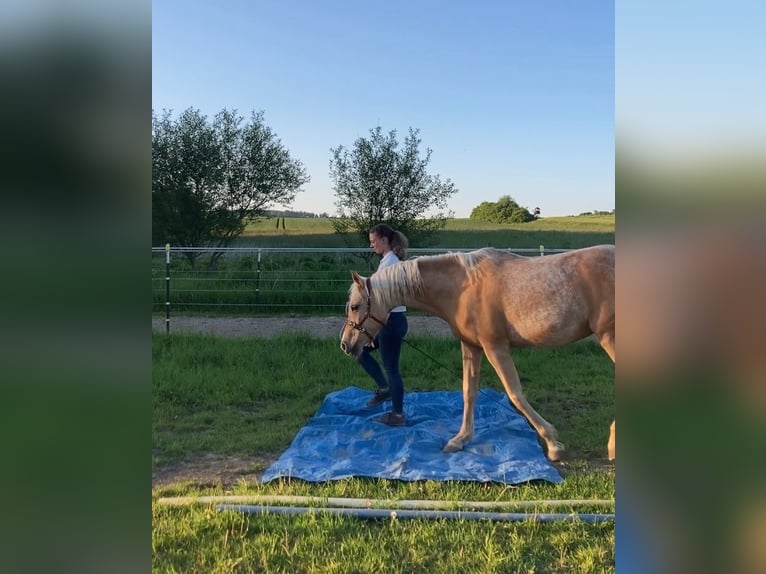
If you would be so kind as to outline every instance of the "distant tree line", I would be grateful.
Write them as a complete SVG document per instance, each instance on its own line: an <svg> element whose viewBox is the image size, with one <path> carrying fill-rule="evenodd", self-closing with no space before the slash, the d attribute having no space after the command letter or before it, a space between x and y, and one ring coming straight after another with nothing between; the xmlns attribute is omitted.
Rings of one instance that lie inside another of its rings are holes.
<svg viewBox="0 0 766 574"><path fill-rule="evenodd" d="M600 215L611 215L615 214L615 210L613 209L610 211L596 210L592 211L588 211L580 213L579 216Z"/></svg>
<svg viewBox="0 0 766 574"><path fill-rule="evenodd" d="M331 217L325 212L318 214L313 212L284 210L267 210L263 213L265 217L281 217L304 218L326 218Z"/></svg>

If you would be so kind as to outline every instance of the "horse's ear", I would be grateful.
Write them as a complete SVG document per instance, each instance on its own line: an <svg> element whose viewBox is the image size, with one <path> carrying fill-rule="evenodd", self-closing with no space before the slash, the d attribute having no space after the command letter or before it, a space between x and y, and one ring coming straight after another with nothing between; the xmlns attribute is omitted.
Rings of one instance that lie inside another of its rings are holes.
<svg viewBox="0 0 766 574"><path fill-rule="evenodd" d="M364 278L357 273L357 272L352 270L351 273L352 277L354 281L359 287L365 291L366 291L366 286Z"/></svg>

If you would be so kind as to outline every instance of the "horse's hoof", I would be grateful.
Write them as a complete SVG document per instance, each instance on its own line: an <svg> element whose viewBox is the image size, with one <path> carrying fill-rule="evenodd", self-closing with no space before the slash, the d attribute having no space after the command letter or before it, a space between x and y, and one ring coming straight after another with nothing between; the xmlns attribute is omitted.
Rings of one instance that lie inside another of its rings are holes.
<svg viewBox="0 0 766 574"><path fill-rule="evenodd" d="M560 443L556 443L556 445L548 448L548 459L553 462L557 462L560 461L562 455L565 449L564 445Z"/></svg>
<svg viewBox="0 0 766 574"><path fill-rule="evenodd" d="M443 452L449 453L453 452L457 452L461 450L462 450L462 445L456 445L450 441L443 447Z"/></svg>

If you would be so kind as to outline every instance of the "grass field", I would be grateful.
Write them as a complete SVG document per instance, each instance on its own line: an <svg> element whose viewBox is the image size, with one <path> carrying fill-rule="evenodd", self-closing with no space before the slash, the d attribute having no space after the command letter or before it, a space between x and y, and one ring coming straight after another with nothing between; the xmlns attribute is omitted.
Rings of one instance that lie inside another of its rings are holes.
<svg viewBox="0 0 766 574"><path fill-rule="evenodd" d="M501 224L463 218L456 218L448 219L445 231L464 231L485 230L492 231L513 229L518 230L541 231L549 230L566 231L614 231L615 223L615 214L606 214L604 215L587 215L541 218L531 222L520 224ZM301 234L333 234L331 219L325 218L286 218L284 231L280 225L277 229L275 218L269 218L249 223L244 233L245 236L262 235Z"/></svg>
<svg viewBox="0 0 766 574"><path fill-rule="evenodd" d="M541 244L549 248L575 248L604 243L614 243L615 214L543 218L525 224L498 224L467 219L448 219L445 229L437 234L432 246L442 248L476 248L488 246L503 248L538 248ZM266 219L249 224L237 243L238 246L304 247L347 247L342 238L334 234L330 218L286 218L285 229L277 228L275 219Z"/></svg>
<svg viewBox="0 0 766 574"><path fill-rule="evenodd" d="M517 486L463 482L409 482L351 479L316 485L283 479L266 484L242 482L229 487L179 483L153 489L153 572L572 572L614 572L614 524L573 523L499 523L458 520L361 521L346 517L314 516L249 516L216 512L212 506L165 507L157 503L158 497L185 494L283 494L363 498L451 500L504 500L614 497L614 467L603 464L609 423L614 413L614 366L602 350L590 341L558 349L517 351L514 356L530 402L555 426L568 449L566 461L558 466L565 480L562 484L533 483ZM209 454L258 455L273 461L315 411L327 393L352 385L369 388L369 379L354 362L341 354L334 339L317 339L304 335L286 335L273 339L221 339L203 336L158 334L153 336L153 468ZM405 346L401 363L407 391L460 389L461 360L458 341L415 337L412 342L447 367L440 368ZM482 387L502 388L486 360L482 374Z"/></svg>

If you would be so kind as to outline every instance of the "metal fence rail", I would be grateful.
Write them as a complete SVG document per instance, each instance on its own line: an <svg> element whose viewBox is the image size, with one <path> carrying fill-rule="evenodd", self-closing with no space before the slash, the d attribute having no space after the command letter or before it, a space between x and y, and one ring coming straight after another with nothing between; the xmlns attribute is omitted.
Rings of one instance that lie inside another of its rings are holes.
<svg viewBox="0 0 766 574"><path fill-rule="evenodd" d="M351 280L349 271L353 269L363 274L371 274L378 264L369 248L289 248L243 247L222 248L202 247L187 248L167 246L152 248L152 291L153 313L164 313L169 324L170 313L247 315L310 314L338 314L343 312ZM441 249L413 248L407 250L410 257L461 251L471 251L476 248L459 248ZM548 249L542 247L538 249L509 248L508 251L528 256L542 255L568 251L568 249Z"/></svg>

